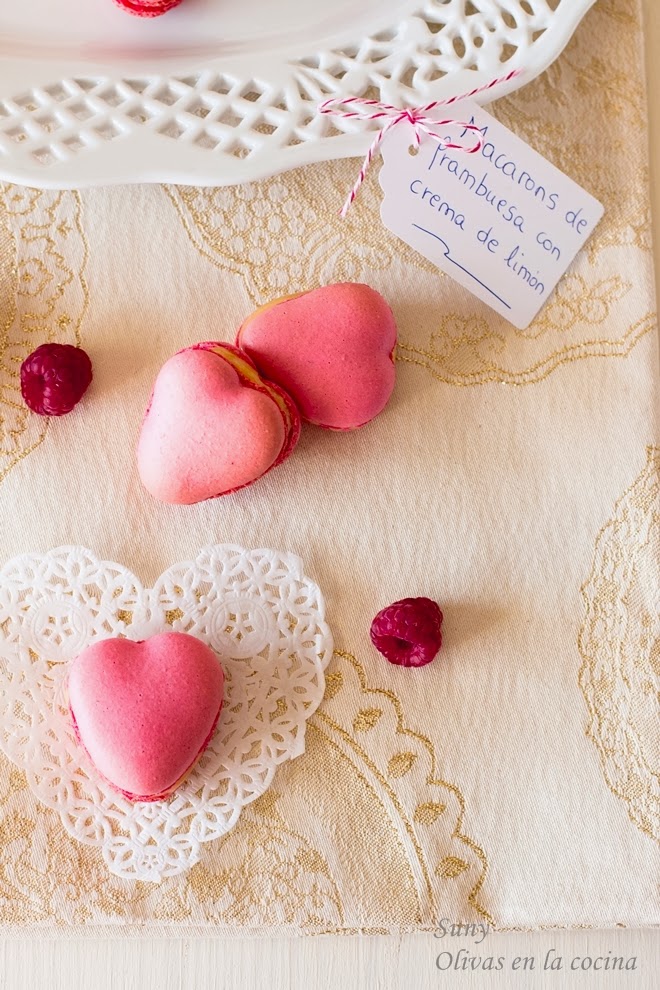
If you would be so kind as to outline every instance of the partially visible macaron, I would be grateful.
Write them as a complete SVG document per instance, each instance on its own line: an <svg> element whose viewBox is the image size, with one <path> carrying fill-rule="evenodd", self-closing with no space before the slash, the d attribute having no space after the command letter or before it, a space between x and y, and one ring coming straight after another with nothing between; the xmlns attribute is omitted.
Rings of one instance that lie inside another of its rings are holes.
<svg viewBox="0 0 660 990"><path fill-rule="evenodd" d="M171 504L190 504L231 493L249 485L286 459L294 449L300 435L300 416L292 400L280 386L262 378L249 358L231 345L218 342L204 342L178 352L165 363L158 374L142 426L137 448L138 469L143 485L156 499Z"/></svg>
<svg viewBox="0 0 660 990"><path fill-rule="evenodd" d="M224 692L224 674L219 660L208 646L196 638L185 633L171 632L157 635L139 643L114 637L93 644L71 662L68 677L69 704L76 736L101 776L127 799L135 802L164 800L183 780L208 746L221 712Z"/></svg>
<svg viewBox="0 0 660 990"><path fill-rule="evenodd" d="M304 419L314 424L335 430L353 430L368 423L384 409L392 393L395 382L394 352L397 338L397 329L391 309L383 297L369 286L357 283L337 283L307 292L278 299L261 307L244 322L239 331L236 342L251 358L265 376L283 387L292 397Z"/></svg>
<svg viewBox="0 0 660 990"><path fill-rule="evenodd" d="M166 13L184 1L182 0L114 0L115 3L123 9L137 16L144 17L156 17Z"/></svg>

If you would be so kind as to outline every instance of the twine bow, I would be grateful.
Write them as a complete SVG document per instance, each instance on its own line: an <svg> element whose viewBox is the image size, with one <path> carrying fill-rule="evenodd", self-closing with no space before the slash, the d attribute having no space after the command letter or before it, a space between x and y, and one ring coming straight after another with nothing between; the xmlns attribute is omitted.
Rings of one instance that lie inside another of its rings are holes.
<svg viewBox="0 0 660 990"><path fill-rule="evenodd" d="M460 150L468 154L474 154L481 149L483 142L481 136L470 146L449 141L436 128L454 125L460 126L465 131L480 132L478 125L452 118L437 120L427 115L436 108L453 104L505 83L520 74L520 70L513 70L506 75L495 79L468 92L443 100L431 102L423 106L410 108L401 108L374 100L351 97L329 99L319 106L319 113L367 121L380 120L385 122L372 143L363 162L357 179L339 214L344 218L357 195L373 159L379 151L385 137L394 127L403 122L409 123L413 129L415 145L418 149L424 136L443 143L445 148ZM357 106L361 109L349 109Z"/></svg>

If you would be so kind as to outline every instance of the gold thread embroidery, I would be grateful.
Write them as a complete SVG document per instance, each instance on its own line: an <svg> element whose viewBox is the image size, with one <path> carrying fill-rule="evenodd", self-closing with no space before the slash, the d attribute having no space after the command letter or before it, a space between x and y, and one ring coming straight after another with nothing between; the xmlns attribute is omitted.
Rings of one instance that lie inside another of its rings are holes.
<svg viewBox="0 0 660 990"><path fill-rule="evenodd" d="M343 676L341 671L335 671L326 674L326 686L324 698L327 700L333 699L340 691L343 685Z"/></svg>
<svg viewBox="0 0 660 990"><path fill-rule="evenodd" d="M4 924L21 925L50 921L56 924L82 924L93 918L116 919L124 915L129 905L138 904L146 899L150 886L140 882L127 885L109 873L99 850L81 845L65 833L57 816L49 809L42 809L38 817L29 817L13 808L7 809L6 803L0 821L0 844L4 850L0 867L0 919Z"/></svg>
<svg viewBox="0 0 660 990"><path fill-rule="evenodd" d="M384 228L378 219L380 196L377 183L366 184L361 196L360 208L343 220L338 215L339 206L353 180L355 162L345 160L310 166L247 185L216 189L164 186L191 243L200 254L216 267L241 276L252 302L257 305L275 297L313 288L329 282L359 280L365 270L384 271L396 262L439 276L436 268Z"/></svg>
<svg viewBox="0 0 660 990"><path fill-rule="evenodd" d="M207 917L231 924L253 925L256 921L261 924L298 924L304 929L319 927L333 922L344 923L344 913L340 895L324 857L299 833L278 823L242 819L235 829L218 843L221 859L225 860L228 845L246 850L240 860L230 857L230 864L218 872L212 871L201 863L192 868L185 882L186 891L181 897L183 913L191 914L190 893L198 903L207 905ZM169 910L169 891L161 900L161 912Z"/></svg>
<svg viewBox="0 0 660 990"><path fill-rule="evenodd" d="M476 317L463 318L456 315L444 317L440 322L440 328L433 334L428 348L419 347L400 340L398 346L398 361L425 368L436 379L446 384L466 386L494 382L516 385L532 384L542 381L561 365L590 357L626 357L644 336L656 328L656 315L653 311L630 326L617 341L595 338L568 345L522 371L511 371L495 358L504 351L506 344L506 332L495 332L486 321Z"/></svg>
<svg viewBox="0 0 660 990"><path fill-rule="evenodd" d="M0 482L12 467L35 450L45 439L50 421L31 415L20 396L19 371L21 363L36 346L46 341L81 343L80 331L88 305L89 296L84 274L88 257L88 247L81 221L81 203L78 193L38 191L0 184L0 249L3 257L13 260L0 268L0 289L3 303L10 308L0 317Z"/></svg>
<svg viewBox="0 0 660 990"><path fill-rule="evenodd" d="M416 808L413 819L416 823L431 826L446 810L446 804L439 802L427 802L419 804Z"/></svg>
<svg viewBox="0 0 660 990"><path fill-rule="evenodd" d="M421 848L411 824L407 820L404 809L399 800L396 793L370 757L357 745L349 734L336 722L322 711L317 711L314 719L321 719L323 723L333 729L348 745L359 753L361 759L384 789L400 817L409 838L417 853L427 889L429 900L433 903L433 891ZM311 720L308 726L316 729L320 728ZM336 743L329 739L332 745L336 747Z"/></svg>
<svg viewBox="0 0 660 990"><path fill-rule="evenodd" d="M381 709L373 708L368 709L361 709L353 721L353 731L357 733L367 731L375 727L383 713Z"/></svg>
<svg viewBox="0 0 660 990"><path fill-rule="evenodd" d="M605 218L587 244L586 251L592 265L606 247L629 246L649 254L652 250L650 204L648 190L646 102L642 73L629 71L628 67L639 65L640 36L639 7L636 0L601 0L585 19L585 27L576 33L562 56L556 60L547 72L520 91L498 102L494 110L496 116L518 133L522 133L533 146L602 201L605 207ZM572 113L576 98L584 111L577 130ZM617 51L617 61L603 55L608 49ZM604 133L601 122L606 119L613 125ZM600 38L598 48L594 51L593 36Z"/></svg>
<svg viewBox="0 0 660 990"><path fill-rule="evenodd" d="M368 687L364 670L354 655L342 650L335 650L334 655L349 663L356 673L362 693L371 697L384 698L390 702L395 714L397 735L416 740L428 753L431 767L430 772L426 777L426 785L441 788L452 794L458 805L459 811L450 836L473 852L480 864L480 873L468 894L468 903L483 917L494 925L492 916L479 901L479 896L483 888L488 870L488 860L482 848L463 831L466 809L464 797L457 786L437 776L437 764L434 746L429 738L408 728L405 723L402 705L394 693L386 689ZM383 786L389 790L391 785L375 766L370 758L354 740L338 726L340 734L361 757L365 763L377 776ZM319 718L328 719L322 708L315 715L310 723ZM414 843L417 854L422 854L415 837ZM414 834L412 823L406 823ZM429 877L424 865L425 877Z"/></svg>
<svg viewBox="0 0 660 990"><path fill-rule="evenodd" d="M408 836L415 848L424 876L427 893L432 899L430 880L427 873L422 852L412 830L405 819L405 812L393 789L389 787L373 762L360 751L361 759L383 787L385 791L406 829ZM330 746L338 758L345 760L350 760L347 755L327 731L311 719L307 728L321 737L326 745ZM383 798L370 783L366 776L351 760L352 771L377 804L386 814ZM402 857L405 861L410 875L410 885L414 893L416 901L416 911L414 919L416 923L420 923L422 919L422 910L419 895L408 859L402 846ZM323 723L350 744L350 736L339 726L321 712L317 712L315 718L321 716ZM397 834L396 841L401 845L401 839Z"/></svg>
<svg viewBox="0 0 660 990"><path fill-rule="evenodd" d="M444 879L454 879L463 872L469 869L469 864L457 857L450 856L443 859L436 869L436 874Z"/></svg>
<svg viewBox="0 0 660 990"><path fill-rule="evenodd" d="M646 468L616 502L613 517L603 526L597 536L591 573L581 590L586 615L578 638L578 647L582 661L578 679L589 713L587 733L597 748L605 780L612 793L625 802L631 820L648 837L660 843L660 741L658 737L657 652L660 639L660 614L654 605L660 555L660 448L648 447Z"/></svg>
<svg viewBox="0 0 660 990"><path fill-rule="evenodd" d="M416 759L416 754L409 752L400 752L391 757L388 763L388 776L397 778L406 774L412 767Z"/></svg>

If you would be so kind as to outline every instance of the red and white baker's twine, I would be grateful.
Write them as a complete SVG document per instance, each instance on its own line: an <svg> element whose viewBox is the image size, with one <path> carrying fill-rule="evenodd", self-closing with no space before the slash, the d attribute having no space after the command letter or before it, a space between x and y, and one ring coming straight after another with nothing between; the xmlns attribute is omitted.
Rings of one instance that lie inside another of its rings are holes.
<svg viewBox="0 0 660 990"><path fill-rule="evenodd" d="M513 70L506 75L495 79L470 91L444 100L431 102L421 107L402 108L372 100L353 97L338 99L332 98L319 105L319 113L366 120L382 120L386 122L375 138L367 153L357 179L339 214L344 218L357 195L373 159L378 152L385 137L398 123L407 122L413 127L415 146L419 148L423 135L442 142L447 149L457 149L469 154L478 153L483 143L480 136L472 147L446 141L445 136L438 133L437 128L455 125L462 127L464 131L480 132L477 125L451 118L440 120L427 116L429 112L441 106L447 106L469 98L509 81L520 74L520 70ZM361 106L358 110L344 109L352 106Z"/></svg>

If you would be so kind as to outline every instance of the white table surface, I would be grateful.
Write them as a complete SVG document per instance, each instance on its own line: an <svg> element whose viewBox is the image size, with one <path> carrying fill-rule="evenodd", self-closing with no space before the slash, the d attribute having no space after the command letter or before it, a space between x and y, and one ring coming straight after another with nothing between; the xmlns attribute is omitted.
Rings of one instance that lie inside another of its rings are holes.
<svg viewBox="0 0 660 990"><path fill-rule="evenodd" d="M363 990L426 990L433 987L480 988L498 987L553 988L583 987L646 990L657 987L660 968L660 932L653 930L583 931L495 934L476 947L463 939L450 947L429 935L366 938L338 937L283 939L111 939L7 939L0 942L0 990L152 990L252 990L257 987L280 990L335 988ZM652 186L656 253L656 279L660 286L660 0L643 0L646 17L645 30L651 111ZM501 973L440 972L435 963L440 951L465 947L472 956L503 956L507 962ZM636 957L636 971L627 973L570 971L572 960L609 956ZM543 962L550 948L564 959L561 972L543 971ZM517 956L535 958L534 970L513 972L510 967Z"/></svg>

